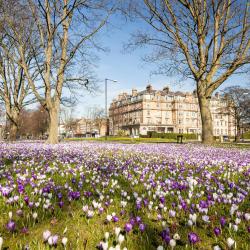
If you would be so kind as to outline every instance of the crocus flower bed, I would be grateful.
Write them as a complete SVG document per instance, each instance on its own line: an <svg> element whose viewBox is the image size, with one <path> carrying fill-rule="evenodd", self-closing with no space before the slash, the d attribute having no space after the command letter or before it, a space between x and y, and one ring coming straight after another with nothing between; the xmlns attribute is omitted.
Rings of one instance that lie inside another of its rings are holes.
<svg viewBox="0 0 250 250"><path fill-rule="evenodd" d="M35 143L26 142L13 144L0 143L0 248L15 249L117 249L131 250L144 249L241 249L246 250L250 248L250 150L216 148L198 145L152 144L127 145L106 143L74 142L52 146L37 142Z"/></svg>

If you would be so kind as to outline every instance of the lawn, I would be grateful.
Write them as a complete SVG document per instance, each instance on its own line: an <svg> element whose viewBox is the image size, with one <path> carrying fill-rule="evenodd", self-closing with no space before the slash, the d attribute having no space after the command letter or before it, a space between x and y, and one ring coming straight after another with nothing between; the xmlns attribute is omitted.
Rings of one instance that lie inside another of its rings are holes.
<svg viewBox="0 0 250 250"><path fill-rule="evenodd" d="M86 142L70 142L52 146L38 142L29 142L12 144L0 143L0 246L3 239L2 249L117 249L141 250L156 249L241 249L245 250L250 249L250 149L221 148L190 144L132 144L110 143Z"/></svg>
<svg viewBox="0 0 250 250"><path fill-rule="evenodd" d="M116 142L129 144L144 143L163 143L176 142L176 139L157 138L141 138L123 137L113 136L109 136L106 141L105 137L93 138L94 137L80 138L66 138L63 140L68 141L89 141L106 142Z"/></svg>

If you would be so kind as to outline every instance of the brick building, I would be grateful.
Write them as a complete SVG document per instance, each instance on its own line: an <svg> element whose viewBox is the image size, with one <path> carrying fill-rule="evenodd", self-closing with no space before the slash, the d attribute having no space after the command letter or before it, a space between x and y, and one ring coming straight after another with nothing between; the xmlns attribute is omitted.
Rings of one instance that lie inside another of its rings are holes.
<svg viewBox="0 0 250 250"><path fill-rule="evenodd" d="M122 93L115 99L112 102L109 109L109 134L116 135L119 130L125 130L128 135L146 135L148 131L153 131L165 133L171 132L180 133L190 133L201 134L201 121L198 100L195 92L173 92L167 87L163 88L163 90L156 90L150 85L148 85L145 90L139 92L134 88L131 93L132 94ZM220 111L227 106L227 101L217 94L211 98L211 109L213 122L214 134L216 136L224 135L233 136L235 132L233 118L229 115Z"/></svg>

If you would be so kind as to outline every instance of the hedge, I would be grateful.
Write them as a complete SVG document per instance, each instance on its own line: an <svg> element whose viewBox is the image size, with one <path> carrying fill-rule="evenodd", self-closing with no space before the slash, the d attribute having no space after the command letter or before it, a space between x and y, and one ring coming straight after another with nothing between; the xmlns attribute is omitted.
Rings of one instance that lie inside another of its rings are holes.
<svg viewBox="0 0 250 250"><path fill-rule="evenodd" d="M250 131L249 131L245 133L243 135L244 140L245 139L250 139Z"/></svg>
<svg viewBox="0 0 250 250"><path fill-rule="evenodd" d="M177 136L180 135L179 133L158 133L154 131L150 131L146 134L148 135L140 135L141 138L155 138L172 139L177 139ZM190 134L184 133L182 134L185 139L189 139L193 140L197 139L197 134Z"/></svg>

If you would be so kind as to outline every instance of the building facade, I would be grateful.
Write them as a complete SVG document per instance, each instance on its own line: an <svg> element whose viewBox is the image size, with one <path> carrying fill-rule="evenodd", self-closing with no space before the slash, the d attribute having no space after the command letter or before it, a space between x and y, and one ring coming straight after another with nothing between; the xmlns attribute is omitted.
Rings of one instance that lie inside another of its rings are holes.
<svg viewBox="0 0 250 250"><path fill-rule="evenodd" d="M103 118L102 118L95 120L85 118L81 118L76 122L76 126L74 132L74 136L83 137L94 137L105 136L106 130L106 120Z"/></svg>
<svg viewBox="0 0 250 250"><path fill-rule="evenodd" d="M117 98L112 101L109 110L109 133L116 136L119 130L124 130L129 135L145 135L150 131L154 131L164 133L190 133L201 134L202 127L201 122L198 100L196 93L185 92L171 92L168 87L163 88L163 90L156 90L150 85L148 85L145 90L139 92L135 89L132 90L131 94L123 93L119 94ZM213 122L214 134L216 136L226 135L227 136L233 136L235 132L233 117L226 113L221 111L227 106L227 101L217 94L211 98L211 110Z"/></svg>

